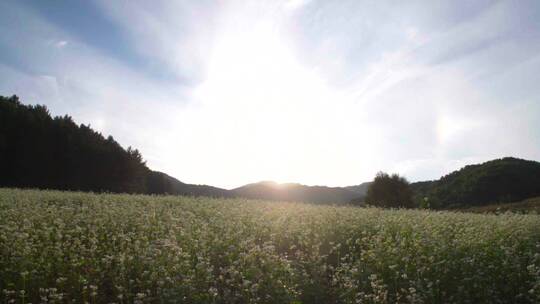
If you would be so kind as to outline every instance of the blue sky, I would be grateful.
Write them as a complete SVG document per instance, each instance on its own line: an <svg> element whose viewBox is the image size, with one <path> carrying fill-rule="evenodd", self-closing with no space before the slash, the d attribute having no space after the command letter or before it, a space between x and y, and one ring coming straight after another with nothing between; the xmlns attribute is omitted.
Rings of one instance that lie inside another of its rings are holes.
<svg viewBox="0 0 540 304"><path fill-rule="evenodd" d="M401 173L413 181L437 178L464 165L506 156L540 160L540 1L317 1L313 0L265 1L8 1L0 2L0 95L20 95L24 103L47 105L53 115L71 114L77 122L88 124L106 135L111 134L123 145L136 147L142 152L150 168L163 171L185 182L210 184L229 188L261 180L339 186L356 184L372 179L378 170Z"/></svg>

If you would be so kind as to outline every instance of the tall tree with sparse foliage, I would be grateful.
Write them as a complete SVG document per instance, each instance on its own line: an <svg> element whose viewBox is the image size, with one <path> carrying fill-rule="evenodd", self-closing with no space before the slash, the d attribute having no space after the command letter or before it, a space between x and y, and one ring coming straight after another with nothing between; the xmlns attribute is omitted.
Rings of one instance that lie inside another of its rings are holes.
<svg viewBox="0 0 540 304"><path fill-rule="evenodd" d="M368 189L365 200L368 204L381 207L404 208L410 208L414 207L413 198L413 193L407 180L397 174L390 175L380 171L376 176L373 182Z"/></svg>

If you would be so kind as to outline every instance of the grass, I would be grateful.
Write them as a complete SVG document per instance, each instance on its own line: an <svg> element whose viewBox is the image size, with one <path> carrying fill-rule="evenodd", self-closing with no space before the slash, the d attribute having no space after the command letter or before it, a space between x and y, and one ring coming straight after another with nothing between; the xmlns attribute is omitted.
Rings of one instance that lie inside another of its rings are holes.
<svg viewBox="0 0 540 304"><path fill-rule="evenodd" d="M540 197L536 197L534 198L530 198L519 202L499 204L494 204L480 207L476 207L461 209L466 212L485 213L497 213L510 212L526 214L540 214Z"/></svg>
<svg viewBox="0 0 540 304"><path fill-rule="evenodd" d="M373 208L318 206L308 204L164 196L90 194L71 192L0 189L0 301L10 303L320 303L540 303L540 216L516 214L493 215L411 210L384 210Z"/></svg>

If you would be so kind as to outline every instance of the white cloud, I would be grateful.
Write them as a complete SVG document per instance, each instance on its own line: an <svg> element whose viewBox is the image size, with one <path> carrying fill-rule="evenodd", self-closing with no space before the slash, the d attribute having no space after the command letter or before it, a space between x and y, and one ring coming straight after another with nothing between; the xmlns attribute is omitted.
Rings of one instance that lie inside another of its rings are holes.
<svg viewBox="0 0 540 304"><path fill-rule="evenodd" d="M289 1L285 1L285 7L290 10L295 10L300 8L308 4L312 0L287 0Z"/></svg>
<svg viewBox="0 0 540 304"><path fill-rule="evenodd" d="M100 6L130 39L132 49L157 69L166 69L178 78L165 81L158 80L117 60L29 11L19 8L20 24L15 24L0 40L0 45L16 51L29 67L18 68L0 64L0 94L20 94L25 102L46 103L54 114L71 114L80 123L87 123L106 134L111 134L123 144L139 148L151 168L167 172L183 181L229 187L266 179L328 185L356 184L371 179L378 170L404 173L411 180L432 179L468 163L509 155L540 159L538 124L540 109L534 77L540 67L538 54L540 44L507 37L520 26L513 23L517 13L504 4L482 7L469 16L445 16L446 8L433 9L438 18L430 17L406 5L395 7L383 1L374 3L287 1L277 3L251 2L245 5L234 2L211 4L204 2L119 2L101 1Z"/></svg>
<svg viewBox="0 0 540 304"><path fill-rule="evenodd" d="M55 45L56 47L61 48L65 47L68 43L68 42L64 40L61 40L55 43Z"/></svg>

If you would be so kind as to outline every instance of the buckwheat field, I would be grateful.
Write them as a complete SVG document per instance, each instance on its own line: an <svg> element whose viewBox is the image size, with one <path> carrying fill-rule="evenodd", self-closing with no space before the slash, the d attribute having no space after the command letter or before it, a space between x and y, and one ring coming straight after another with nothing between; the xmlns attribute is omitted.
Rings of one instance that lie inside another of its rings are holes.
<svg viewBox="0 0 540 304"><path fill-rule="evenodd" d="M540 303L540 215L489 215L409 210L390 210L257 201L163 196L92 194L69 192L0 189L0 300L4 303L397 303Z"/></svg>

